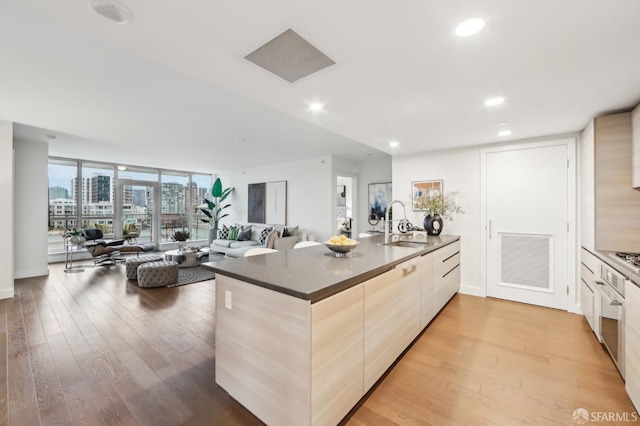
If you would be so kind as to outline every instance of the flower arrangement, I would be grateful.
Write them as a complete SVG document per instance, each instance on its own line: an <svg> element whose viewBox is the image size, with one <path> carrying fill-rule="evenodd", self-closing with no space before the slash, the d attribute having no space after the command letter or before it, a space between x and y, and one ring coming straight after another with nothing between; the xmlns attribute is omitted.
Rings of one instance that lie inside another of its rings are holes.
<svg viewBox="0 0 640 426"><path fill-rule="evenodd" d="M450 192L443 194L439 191L430 191L425 195L414 198L414 205L418 208L426 211L425 215L438 215L444 219L452 220L454 214L464 214L464 212L460 206L456 203L455 198L458 193L456 192Z"/></svg>
<svg viewBox="0 0 640 426"><path fill-rule="evenodd" d="M179 242L183 242L190 238L190 233L186 230L183 229L182 231L177 231L173 234L172 239L174 241Z"/></svg>

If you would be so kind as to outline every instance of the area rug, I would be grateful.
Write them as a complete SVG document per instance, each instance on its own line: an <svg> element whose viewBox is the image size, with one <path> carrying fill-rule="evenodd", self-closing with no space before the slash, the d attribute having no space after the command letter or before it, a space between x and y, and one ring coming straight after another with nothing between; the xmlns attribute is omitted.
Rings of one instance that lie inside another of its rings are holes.
<svg viewBox="0 0 640 426"><path fill-rule="evenodd" d="M178 282L174 284L167 285L167 287L174 287L214 279L215 273L211 271L200 266L195 266L197 267L181 268L179 270L179 275Z"/></svg>

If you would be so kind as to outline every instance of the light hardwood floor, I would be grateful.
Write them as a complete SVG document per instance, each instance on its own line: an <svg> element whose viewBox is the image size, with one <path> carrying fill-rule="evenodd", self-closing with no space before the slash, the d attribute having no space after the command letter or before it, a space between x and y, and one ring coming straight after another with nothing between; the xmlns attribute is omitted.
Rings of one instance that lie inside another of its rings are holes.
<svg viewBox="0 0 640 426"><path fill-rule="evenodd" d="M141 289L126 280L123 266L89 269L82 273L64 274L62 265L56 263L47 277L16 280L16 298L0 301L0 424L21 425L119 424L166 425L252 425L261 423L214 383L214 283L210 281L175 288ZM571 414L579 406L590 411L629 412L634 410L615 367L592 335L584 318L564 312L497 300L457 295L388 374L343 423L351 425L422 424L447 425L517 424L572 425Z"/></svg>

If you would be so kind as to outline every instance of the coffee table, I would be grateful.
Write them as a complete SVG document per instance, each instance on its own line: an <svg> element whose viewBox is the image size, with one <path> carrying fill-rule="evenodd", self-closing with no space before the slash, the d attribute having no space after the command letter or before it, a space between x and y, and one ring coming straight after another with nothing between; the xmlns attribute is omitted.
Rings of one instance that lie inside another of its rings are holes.
<svg viewBox="0 0 640 426"><path fill-rule="evenodd" d="M165 252L165 260L170 261L174 261L179 264L177 265L181 268L200 266L199 258L203 256L208 255L208 249L205 253L205 250L196 252L184 251L184 252L176 249Z"/></svg>

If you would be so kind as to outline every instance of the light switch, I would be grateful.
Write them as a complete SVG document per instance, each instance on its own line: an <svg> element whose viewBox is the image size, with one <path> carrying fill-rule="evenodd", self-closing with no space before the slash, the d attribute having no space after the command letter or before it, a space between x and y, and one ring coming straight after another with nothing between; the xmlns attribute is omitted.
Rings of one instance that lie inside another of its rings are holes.
<svg viewBox="0 0 640 426"><path fill-rule="evenodd" d="M225 308L232 310L232 295L231 291L226 290L225 293Z"/></svg>

